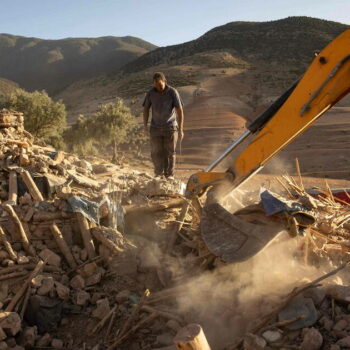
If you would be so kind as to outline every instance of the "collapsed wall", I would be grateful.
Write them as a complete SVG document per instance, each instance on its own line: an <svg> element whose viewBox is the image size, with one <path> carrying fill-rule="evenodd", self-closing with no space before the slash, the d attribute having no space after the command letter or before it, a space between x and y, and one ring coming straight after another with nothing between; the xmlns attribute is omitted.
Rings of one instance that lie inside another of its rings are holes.
<svg viewBox="0 0 350 350"><path fill-rule="evenodd" d="M148 239L165 232L169 227L163 221L167 218L171 222L172 208L181 206L183 200L175 195L181 188L181 182L156 181L148 174L102 162L90 163L74 155L36 144L33 137L23 129L23 114L3 109L0 113L0 265L0 349L46 347L74 349L91 348L97 344L112 344L117 338L117 331L139 303L148 287L155 292L161 285L154 269L152 245ZM119 335L129 332L133 324L130 320ZM155 335L141 340L146 344L154 343ZM111 322L107 333L106 319L113 314L115 321ZM135 235L127 237L122 233L127 229ZM151 232L145 233L144 238L136 235L142 230ZM140 312L143 317L151 312L147 309ZM101 340L101 328L104 335L105 341ZM152 220L147 217L147 213L151 214Z"/></svg>
<svg viewBox="0 0 350 350"><path fill-rule="evenodd" d="M179 181L157 180L145 173L99 161L90 162L73 155L39 144L23 127L23 114L3 109L0 117L0 349L46 348L67 349L176 349L175 342L184 349L190 348L189 334L198 332L197 349L207 349L206 336L212 349L329 349L338 350L349 346L350 319L349 315L350 289L346 272L349 253L349 206L347 202L337 200L330 190L314 196L307 192L291 178L283 178L283 195L277 198L285 205L282 212L267 216L262 200L255 196L254 206L244 202L252 194L242 193L244 209L235 213L237 219L265 228L275 226L284 231L279 240L249 261L238 264L228 264L205 244L201 230L201 202L189 204L182 196L183 186ZM311 212L315 220L305 225L303 210ZM204 331L193 326L181 328L191 323L200 323ZM297 206L298 216L287 208ZM331 276L328 271L339 267Z"/></svg>

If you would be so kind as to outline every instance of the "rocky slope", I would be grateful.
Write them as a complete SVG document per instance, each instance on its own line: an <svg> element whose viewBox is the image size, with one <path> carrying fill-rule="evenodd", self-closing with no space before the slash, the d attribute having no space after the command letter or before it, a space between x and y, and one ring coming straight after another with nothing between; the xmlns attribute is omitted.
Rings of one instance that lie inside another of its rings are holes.
<svg viewBox="0 0 350 350"><path fill-rule="evenodd" d="M10 93L16 89L20 87L19 86L18 84L14 82L4 78L0 78L0 96L3 95Z"/></svg>
<svg viewBox="0 0 350 350"><path fill-rule="evenodd" d="M78 80L95 77L104 74L109 74L115 72L122 66L157 47L152 44L131 36L124 37L72 38L57 40L47 40L4 34L0 34L0 76L15 81L28 90L45 89L51 93L57 91Z"/></svg>
<svg viewBox="0 0 350 350"><path fill-rule="evenodd" d="M128 64L122 69L126 72L133 72L161 64L177 64L186 58L207 52L224 51L233 58L220 63L224 66L231 66L242 64L242 60L255 65L260 62L275 64L289 65L291 69L295 70L305 67L312 57L314 52L321 49L334 38L350 26L344 24L308 17L289 17L278 21L260 22L233 22L214 28L195 40L185 43L156 49L149 53ZM191 57L195 60L199 61L198 57ZM203 55L201 61L205 61Z"/></svg>

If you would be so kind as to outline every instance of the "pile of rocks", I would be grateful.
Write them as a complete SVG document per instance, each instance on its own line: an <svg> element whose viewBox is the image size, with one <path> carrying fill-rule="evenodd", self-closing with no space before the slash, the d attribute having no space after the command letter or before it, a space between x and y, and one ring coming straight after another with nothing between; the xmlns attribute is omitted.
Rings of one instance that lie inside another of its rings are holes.
<svg viewBox="0 0 350 350"><path fill-rule="evenodd" d="M327 283L322 287L317 287L317 284L308 284L308 288L300 288L304 292L298 293L294 297L288 296L287 303L284 299L274 312L258 319L258 322L251 326L252 331L247 333L235 346L229 347L229 349L240 349L249 350L264 349L268 350L275 349L290 349L311 350L328 349L335 350L348 349L350 345L350 286L339 285L331 283Z"/></svg>
<svg viewBox="0 0 350 350"><path fill-rule="evenodd" d="M256 319L247 327L247 333L228 349L242 349L246 350L269 349L289 349L312 350L324 349L337 350L350 348L350 287L347 269L349 265L350 247L349 243L350 231L349 198L345 195L345 200L340 197L340 193L347 193L346 190L340 191L331 191L326 183L326 189L320 189L309 191L304 188L300 174L296 179L289 176L278 177L278 181L283 187L284 191L277 195L266 191L261 194L262 199L260 203L240 210L236 214L241 218L250 221L268 223L266 212L270 209L269 205L274 205L273 209L278 213L270 216L271 223L278 221L283 223L282 227L289 232L291 239L298 239L293 259L302 265L318 267L321 276L313 282L309 281L295 288L285 297L281 296L278 303L274 303L272 312L268 314L256 315ZM334 269L322 276L322 271Z"/></svg>
<svg viewBox="0 0 350 350"><path fill-rule="evenodd" d="M3 109L0 116L0 350L43 349L148 349L176 349L175 343L187 350L192 345L186 342L194 336L197 349L208 349L202 328L193 325L183 328L186 324L198 320L195 312L188 314L178 308L178 297L191 288L191 277L224 265L223 261L209 251L201 235L200 224L201 202L186 202L182 195L184 188L182 182L156 179L146 173L96 160L90 162L73 155L46 146L23 129L23 114ZM236 344L227 348L251 350L262 349L341 349L350 347L349 286L329 284L321 287L317 281L301 286L280 301L272 313L258 317L258 324L248 328ZM293 236L303 233L297 256L306 263L318 266L325 262L334 267L348 261L350 232L347 223L350 218L347 204L336 200L328 190L315 197L307 192L293 180L286 177L283 183L286 192L284 201L299 202L315 220L305 225L305 216L278 216ZM256 223L261 222L262 208L261 204L256 213L246 208L235 214L241 219ZM264 225L271 220L263 216Z"/></svg>
<svg viewBox="0 0 350 350"><path fill-rule="evenodd" d="M0 343L0 349L45 348L69 349L88 348L102 344L124 343L135 332L133 328L136 321L154 315L155 311L144 306L148 286L155 290L163 288L156 273L160 273L161 267L154 251L156 243L150 243L147 238L122 234L127 226L131 227L129 233L135 232L134 218L141 218L138 227L146 231L144 215L151 214L153 223L157 221L162 224L151 228L164 233L171 226L174 213L184 200L178 194L181 182L156 180L147 174L101 162L92 163L69 154L36 143L34 139L23 127L23 114L3 109L0 113ZM142 336L134 338L141 344L150 348L158 336L147 329ZM158 322L157 334L169 322L169 317L163 322ZM175 329L181 326L170 324ZM170 222L164 225L165 218Z"/></svg>

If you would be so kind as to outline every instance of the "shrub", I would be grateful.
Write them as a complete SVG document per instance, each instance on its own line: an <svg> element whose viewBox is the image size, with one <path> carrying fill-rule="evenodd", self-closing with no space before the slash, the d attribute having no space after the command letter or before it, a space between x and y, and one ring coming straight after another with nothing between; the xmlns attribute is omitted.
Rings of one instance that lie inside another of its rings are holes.
<svg viewBox="0 0 350 350"><path fill-rule="evenodd" d="M132 148L134 154L139 154L142 146L146 142L146 138L141 127L137 125L135 118L131 113L130 109L126 106L121 99L117 99L115 102L101 105L96 113L89 118L80 115L75 123L65 133L64 137L70 149L76 153L83 155L90 154L96 154L97 152L106 153L106 149L112 149L113 156L112 161L117 162L118 152L121 145L126 145Z"/></svg>
<svg viewBox="0 0 350 350"><path fill-rule="evenodd" d="M62 142L62 134L66 126L66 114L65 105L61 102L56 102L51 99L45 91L36 91L31 93L18 88L16 91L3 98L1 102L1 107L15 110L24 113L24 123L25 129L31 133L36 137L43 139L43 140L56 146Z"/></svg>

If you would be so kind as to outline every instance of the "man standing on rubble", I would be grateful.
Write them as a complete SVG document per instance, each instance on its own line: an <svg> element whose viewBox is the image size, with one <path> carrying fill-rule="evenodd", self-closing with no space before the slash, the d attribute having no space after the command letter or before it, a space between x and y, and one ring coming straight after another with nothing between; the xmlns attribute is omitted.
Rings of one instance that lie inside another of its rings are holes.
<svg viewBox="0 0 350 350"><path fill-rule="evenodd" d="M146 132L149 118L149 111L152 106L152 117L150 129L151 156L154 166L155 176L165 176L166 178L173 179L174 175L177 139L181 142L184 136L183 128L184 116L182 102L179 94L176 89L168 85L164 73L158 72L153 75L153 87L147 93L143 103L144 110L143 115L144 125Z"/></svg>

